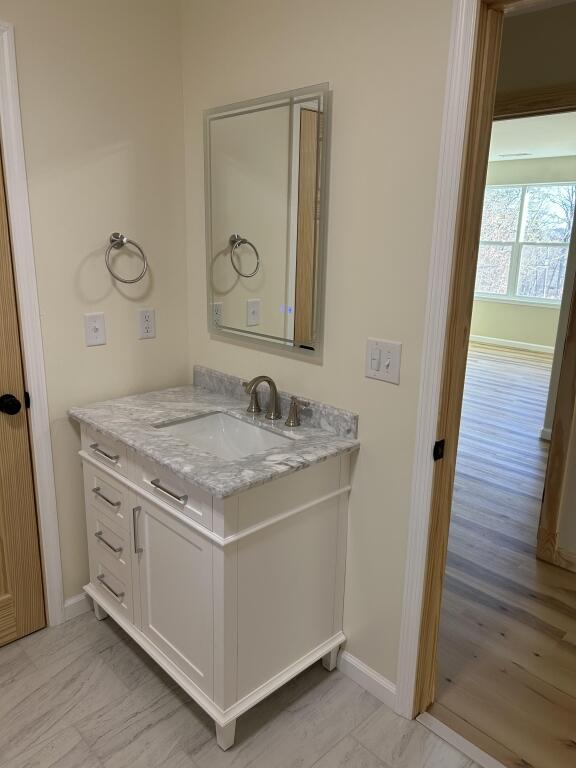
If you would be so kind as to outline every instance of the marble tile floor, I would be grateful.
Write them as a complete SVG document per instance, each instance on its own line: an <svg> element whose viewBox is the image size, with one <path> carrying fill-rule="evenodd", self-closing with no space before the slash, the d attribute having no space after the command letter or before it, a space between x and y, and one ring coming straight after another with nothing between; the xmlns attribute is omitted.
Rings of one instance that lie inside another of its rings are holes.
<svg viewBox="0 0 576 768"><path fill-rule="evenodd" d="M477 768L475 764L419 724L402 719L339 671L327 673L320 664L313 666L238 720L236 746L224 754L216 745L212 721L110 619L98 623L91 611L61 626L43 630L0 649L0 768L312 768Z"/></svg>

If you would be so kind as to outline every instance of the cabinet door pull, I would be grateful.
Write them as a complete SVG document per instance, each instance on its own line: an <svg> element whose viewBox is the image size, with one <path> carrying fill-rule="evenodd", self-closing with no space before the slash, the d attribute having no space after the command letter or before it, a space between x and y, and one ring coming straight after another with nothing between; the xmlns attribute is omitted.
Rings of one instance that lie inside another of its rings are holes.
<svg viewBox="0 0 576 768"><path fill-rule="evenodd" d="M93 493L105 502L110 506L114 508L119 508L121 505L121 501L117 501L113 502L108 498L101 492L100 487L96 487L92 489Z"/></svg>
<svg viewBox="0 0 576 768"><path fill-rule="evenodd" d="M108 453L99 447L98 443L89 444L92 451L104 457L111 462L116 463L119 461L120 457L118 454L112 455Z"/></svg>
<svg viewBox="0 0 576 768"><path fill-rule="evenodd" d="M97 579L102 585L106 589L121 603L125 595L125 592L116 592L110 585L106 583L104 575L100 574L101 575L97 575Z"/></svg>
<svg viewBox="0 0 576 768"><path fill-rule="evenodd" d="M139 546L138 539L138 522L137 518L142 508L141 506L133 507L133 525L134 547L134 554L140 554L144 552L143 547Z"/></svg>
<svg viewBox="0 0 576 768"><path fill-rule="evenodd" d="M116 547L109 543L104 537L102 531L98 531L93 534L98 540L106 546L113 552L116 554L120 554L124 547Z"/></svg>
<svg viewBox="0 0 576 768"><path fill-rule="evenodd" d="M177 501L182 504L186 504L188 498L188 494L179 495L171 491L162 485L159 479L154 479L150 481L151 485L171 498Z"/></svg>

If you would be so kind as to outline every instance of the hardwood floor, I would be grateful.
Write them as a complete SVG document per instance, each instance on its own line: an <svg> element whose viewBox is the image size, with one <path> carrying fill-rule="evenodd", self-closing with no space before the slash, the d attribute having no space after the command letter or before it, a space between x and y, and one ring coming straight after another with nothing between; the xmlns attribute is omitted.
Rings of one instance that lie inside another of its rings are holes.
<svg viewBox="0 0 576 768"><path fill-rule="evenodd" d="M545 411L551 361L549 356L472 345L469 351L441 621L437 698L432 713L509 767L572 768L576 765L576 574L536 560L536 537L547 456L547 444L539 439Z"/></svg>

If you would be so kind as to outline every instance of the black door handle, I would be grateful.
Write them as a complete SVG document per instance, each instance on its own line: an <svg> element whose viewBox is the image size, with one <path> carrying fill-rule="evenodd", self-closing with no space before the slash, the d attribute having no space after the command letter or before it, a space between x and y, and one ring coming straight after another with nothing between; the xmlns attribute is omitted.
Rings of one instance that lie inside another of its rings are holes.
<svg viewBox="0 0 576 768"><path fill-rule="evenodd" d="M9 415L15 415L20 412L22 406L20 400L12 394L4 394L0 396L0 411Z"/></svg>

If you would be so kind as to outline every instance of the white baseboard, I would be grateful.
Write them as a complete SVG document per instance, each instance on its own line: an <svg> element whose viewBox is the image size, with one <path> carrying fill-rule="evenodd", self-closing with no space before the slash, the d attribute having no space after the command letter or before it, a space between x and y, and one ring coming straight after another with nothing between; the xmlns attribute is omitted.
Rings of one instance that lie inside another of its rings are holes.
<svg viewBox="0 0 576 768"><path fill-rule="evenodd" d="M554 347L551 346L535 344L527 342L475 335L470 335L470 342L479 344L525 350L528 351L552 354L554 353Z"/></svg>
<svg viewBox="0 0 576 768"><path fill-rule="evenodd" d="M540 438L543 440L550 442L551 440L551 435L552 431L551 428L548 428L544 427L541 429Z"/></svg>
<svg viewBox="0 0 576 768"><path fill-rule="evenodd" d="M483 768L506 768L503 764L476 746L432 715L427 712L425 712L418 716L417 720L434 733L455 748L471 759L476 763Z"/></svg>
<svg viewBox="0 0 576 768"><path fill-rule="evenodd" d="M396 685L386 678L381 675L358 659L346 651L342 651L339 655L337 665L340 670L347 676L389 707L394 709L396 701Z"/></svg>
<svg viewBox="0 0 576 768"><path fill-rule="evenodd" d="M92 602L88 595L84 593L81 593L65 600L64 605L64 613L65 621L72 619L92 609Z"/></svg>

